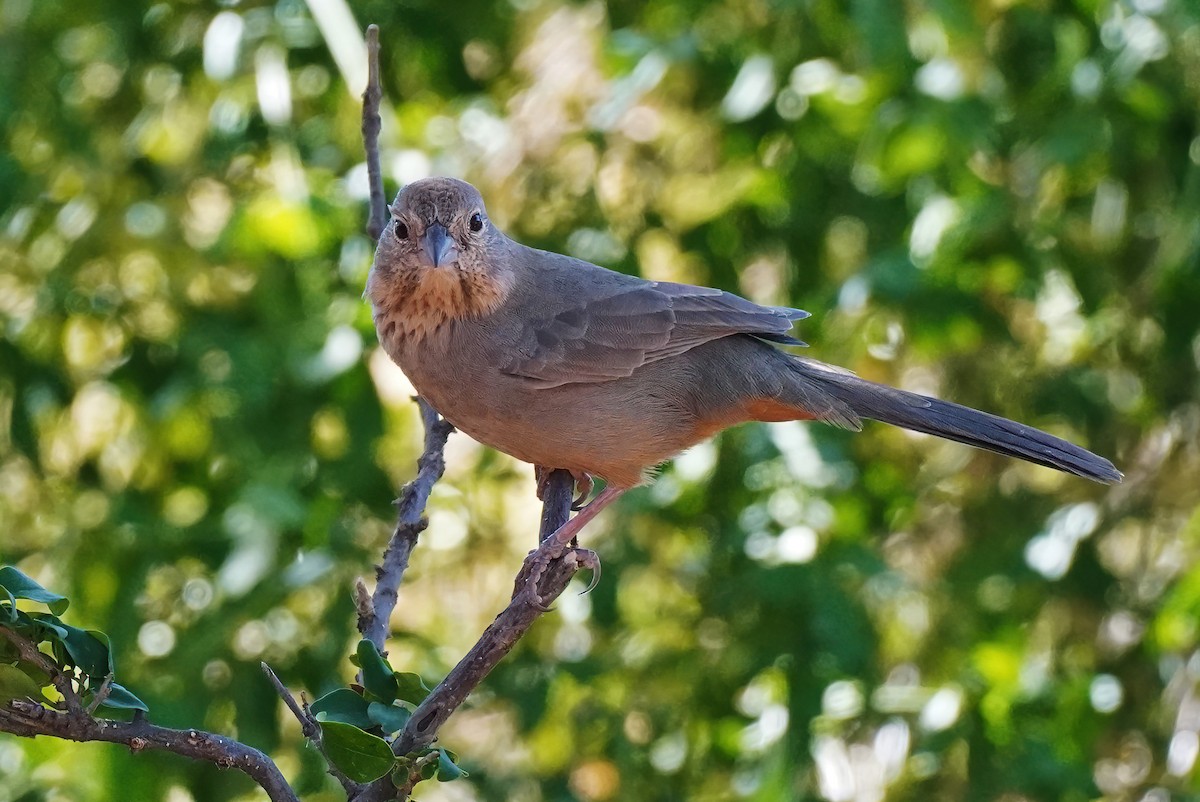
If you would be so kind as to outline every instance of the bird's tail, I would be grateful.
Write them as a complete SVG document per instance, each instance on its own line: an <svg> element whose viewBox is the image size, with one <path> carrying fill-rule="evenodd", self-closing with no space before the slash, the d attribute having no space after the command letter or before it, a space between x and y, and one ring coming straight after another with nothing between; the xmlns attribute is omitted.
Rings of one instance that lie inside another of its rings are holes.
<svg viewBox="0 0 1200 802"><path fill-rule="evenodd" d="M1030 426L960 405L877 384L809 359L792 357L793 368L807 401L804 406L811 409L818 395L824 397L826 409L814 417L857 429L856 418L873 419L907 429L933 435L1031 462L1107 484L1119 482L1123 476L1110 461L1062 439Z"/></svg>

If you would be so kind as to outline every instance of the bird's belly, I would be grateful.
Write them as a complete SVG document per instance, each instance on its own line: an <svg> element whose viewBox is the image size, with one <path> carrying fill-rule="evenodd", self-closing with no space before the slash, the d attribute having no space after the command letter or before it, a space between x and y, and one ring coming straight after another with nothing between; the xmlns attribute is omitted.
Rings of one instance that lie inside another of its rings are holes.
<svg viewBox="0 0 1200 802"><path fill-rule="evenodd" d="M457 428L482 443L524 461L543 466L590 473L625 488L642 483L646 472L693 444L700 437L689 437L692 428L685 419L687 414L669 398L641 392L633 379L545 388L532 387L522 379L492 370L473 371L461 362L454 371L423 359L419 365L403 365L418 392Z"/></svg>

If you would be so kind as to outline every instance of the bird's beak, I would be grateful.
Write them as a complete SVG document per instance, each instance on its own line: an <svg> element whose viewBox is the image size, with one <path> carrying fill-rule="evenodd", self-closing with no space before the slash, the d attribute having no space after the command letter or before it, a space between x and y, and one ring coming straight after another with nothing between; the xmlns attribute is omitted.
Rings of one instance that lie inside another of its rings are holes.
<svg viewBox="0 0 1200 802"><path fill-rule="evenodd" d="M420 250L424 261L428 266L437 267L447 264L451 264L458 259L458 249L446 227L439 223L434 222L427 227L422 237Z"/></svg>

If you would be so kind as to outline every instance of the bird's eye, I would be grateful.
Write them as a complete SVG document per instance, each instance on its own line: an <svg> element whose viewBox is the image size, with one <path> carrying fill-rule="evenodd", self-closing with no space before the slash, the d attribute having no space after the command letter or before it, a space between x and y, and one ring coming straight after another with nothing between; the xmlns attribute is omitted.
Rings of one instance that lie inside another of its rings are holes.
<svg viewBox="0 0 1200 802"><path fill-rule="evenodd" d="M409 230L406 224L397 218L394 227L395 233L398 238L402 240L408 239L409 235Z"/></svg>
<svg viewBox="0 0 1200 802"><path fill-rule="evenodd" d="M482 216L478 211L471 216L469 223L470 230L474 232L479 232L483 227L483 221Z"/></svg>

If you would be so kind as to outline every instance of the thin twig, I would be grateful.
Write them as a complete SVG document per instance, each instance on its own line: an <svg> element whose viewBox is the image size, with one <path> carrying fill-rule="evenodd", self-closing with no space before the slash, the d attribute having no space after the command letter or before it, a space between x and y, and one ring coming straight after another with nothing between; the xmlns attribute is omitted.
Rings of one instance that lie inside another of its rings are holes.
<svg viewBox="0 0 1200 802"><path fill-rule="evenodd" d="M434 751L419 758L413 762L412 767L409 772L407 781L403 786L398 788L395 799L404 800L408 798L416 784L420 782L423 778L422 772L425 767L438 761L439 757L438 753Z"/></svg>
<svg viewBox="0 0 1200 802"><path fill-rule="evenodd" d="M106 675L92 701L87 707L86 711L89 715L93 715L96 711L107 699L111 691L114 676L112 672Z"/></svg>
<svg viewBox="0 0 1200 802"><path fill-rule="evenodd" d="M309 738L315 737L319 732L319 725L302 707L266 662L261 662L260 667L271 683L280 697L300 724L302 729L302 734Z"/></svg>
<svg viewBox="0 0 1200 802"><path fill-rule="evenodd" d="M403 487L397 500L398 522L376 573L376 585L369 610L360 612L358 628L362 635L373 643L380 652L384 653L390 618L397 602L399 586L418 537L427 525L424 511L434 484L440 479L445 470L444 449L448 438L454 427L437 413L425 400L418 397L416 401L420 409L425 433L423 453L419 459L417 476Z"/></svg>
<svg viewBox="0 0 1200 802"><path fill-rule="evenodd" d="M485 631L477 642L442 681L416 709L394 746L394 751L401 756L431 744L445 721L524 635L546 608L535 603L527 595L514 593L514 598ZM568 518L572 495L573 481L568 471L553 471L545 489L542 522L542 548L550 548L556 544L548 538ZM538 593L544 606L558 597L584 562L576 557L576 550L568 550L551 564L539 581ZM516 589L523 587L528 568L539 550L535 550L526 560L516 580Z"/></svg>
<svg viewBox="0 0 1200 802"><path fill-rule="evenodd" d="M65 712L52 709L35 700L14 700L0 707L0 731L26 737L45 735L79 742L100 741L123 744L135 753L147 749L168 751L182 756L214 763L220 767L239 769L261 786L273 802L300 802L271 758L258 750L226 737L194 729L176 730L150 724L143 716L135 716L133 721L126 722L93 717L86 712L69 680L59 685L66 676L33 642L6 628L0 626L0 635L16 646L23 661L32 663L47 673L67 701L68 708Z"/></svg>
<svg viewBox="0 0 1200 802"><path fill-rule="evenodd" d="M368 83L363 95L362 130L368 174L370 203L370 213L366 229L373 241L378 241L387 221L387 210L378 142L381 130L380 108L382 97L379 63L379 27L372 23L366 29L366 40L368 55Z"/></svg>
<svg viewBox="0 0 1200 802"><path fill-rule="evenodd" d="M394 751L402 756L432 744L441 726L525 634L536 620L547 611L546 607L537 605L528 595L518 594L485 630L477 642L442 681L416 709L394 746ZM544 606L560 595L576 572L585 564L572 548L552 563L540 580L537 591ZM522 587L526 569L532 560L528 559L516 583Z"/></svg>
<svg viewBox="0 0 1200 802"><path fill-rule="evenodd" d="M363 785L347 777L329 758L322 739L320 725L311 712L306 703L297 702L293 694L286 687L267 663L261 661L260 666L280 697L300 724L303 735L316 746L325 760L328 773L341 784L349 800L354 800L362 790Z"/></svg>

